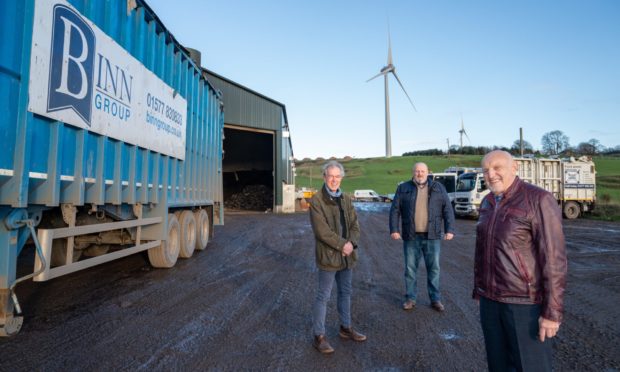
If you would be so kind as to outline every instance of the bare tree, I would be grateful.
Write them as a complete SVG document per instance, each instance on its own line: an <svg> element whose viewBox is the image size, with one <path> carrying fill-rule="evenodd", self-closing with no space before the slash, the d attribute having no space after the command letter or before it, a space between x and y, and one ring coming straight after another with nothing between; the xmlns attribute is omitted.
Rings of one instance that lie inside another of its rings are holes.
<svg viewBox="0 0 620 372"><path fill-rule="evenodd" d="M587 142L580 142L575 149L575 152L582 155L593 155L597 152L594 146Z"/></svg>
<svg viewBox="0 0 620 372"><path fill-rule="evenodd" d="M577 152L584 155L595 155L603 151L605 149L604 148L598 140L593 138L586 142L583 142L578 145L576 149Z"/></svg>
<svg viewBox="0 0 620 372"><path fill-rule="evenodd" d="M600 141L594 138L593 138L588 141L588 143L595 149L595 153L599 153L604 151L605 149L605 148L600 142Z"/></svg>
<svg viewBox="0 0 620 372"><path fill-rule="evenodd" d="M557 130L544 134L541 140L542 144L543 152L550 155L558 155L570 148L569 139L562 131Z"/></svg>
<svg viewBox="0 0 620 372"><path fill-rule="evenodd" d="M520 153L520 149L521 143L520 145L520 140L516 139L511 147L511 153L518 154ZM524 140L523 142L524 152L525 153L533 153L533 146L529 142Z"/></svg>

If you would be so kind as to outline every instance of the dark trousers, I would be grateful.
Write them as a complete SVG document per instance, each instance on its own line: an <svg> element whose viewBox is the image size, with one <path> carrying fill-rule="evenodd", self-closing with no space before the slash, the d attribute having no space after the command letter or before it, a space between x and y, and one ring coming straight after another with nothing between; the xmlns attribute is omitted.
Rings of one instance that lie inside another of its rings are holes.
<svg viewBox="0 0 620 372"><path fill-rule="evenodd" d="M480 297L480 318L484 337L489 371L551 371L552 351L552 339L546 339L541 343L538 338L538 319L541 313L541 305L506 304Z"/></svg>

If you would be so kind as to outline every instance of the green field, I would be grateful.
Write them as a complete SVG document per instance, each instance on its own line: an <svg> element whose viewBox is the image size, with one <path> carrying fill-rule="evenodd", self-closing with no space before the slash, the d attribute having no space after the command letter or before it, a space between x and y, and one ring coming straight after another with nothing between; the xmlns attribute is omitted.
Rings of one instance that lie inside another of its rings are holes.
<svg viewBox="0 0 620 372"><path fill-rule="evenodd" d="M457 155L453 156L435 156L375 158L344 160L338 159L345 167L346 176L342 184L343 191L351 192L356 189L372 189L381 194L394 193L399 182L411 179L413 165L417 162L424 162L428 165L431 172L440 172L451 166L457 166L480 167L481 156L466 156ZM319 188L323 182L320 168L326 163L325 159L320 161L297 162L297 168L296 187L304 187Z"/></svg>
<svg viewBox="0 0 620 372"><path fill-rule="evenodd" d="M339 160L345 167L346 176L342 184L342 189L347 192L351 192L356 189L372 189L381 194L394 193L399 182L411 179L413 165L417 162L424 162L428 165L431 172L440 172L451 166L479 167L482 156L452 155L450 156L413 156L384 158L384 157L361 159ZM597 204L594 217L606 219L620 220L620 157L598 157L594 159L597 175ZM318 189L323 183L321 168L326 160L297 162L296 188L307 187Z"/></svg>

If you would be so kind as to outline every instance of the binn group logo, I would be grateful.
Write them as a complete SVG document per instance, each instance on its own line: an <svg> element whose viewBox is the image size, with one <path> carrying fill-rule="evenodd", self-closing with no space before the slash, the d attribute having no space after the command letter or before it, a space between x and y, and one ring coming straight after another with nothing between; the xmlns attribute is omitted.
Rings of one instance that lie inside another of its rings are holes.
<svg viewBox="0 0 620 372"><path fill-rule="evenodd" d="M90 128L91 124L94 64L95 66L95 33L87 23L73 10L63 5L55 5L53 12L52 35L50 63L49 93L48 97L47 112L52 112L67 109L73 109Z"/></svg>

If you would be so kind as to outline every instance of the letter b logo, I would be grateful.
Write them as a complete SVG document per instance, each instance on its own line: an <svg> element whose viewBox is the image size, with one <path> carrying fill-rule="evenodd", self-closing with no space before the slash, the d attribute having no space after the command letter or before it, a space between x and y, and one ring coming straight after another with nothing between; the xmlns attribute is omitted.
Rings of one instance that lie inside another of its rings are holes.
<svg viewBox="0 0 620 372"><path fill-rule="evenodd" d="M47 111L51 112L71 108L90 126L92 106L92 89L94 66L95 42L95 36L93 31L83 19L71 9L62 5L55 5L53 14L52 37L50 68L49 93Z"/></svg>

